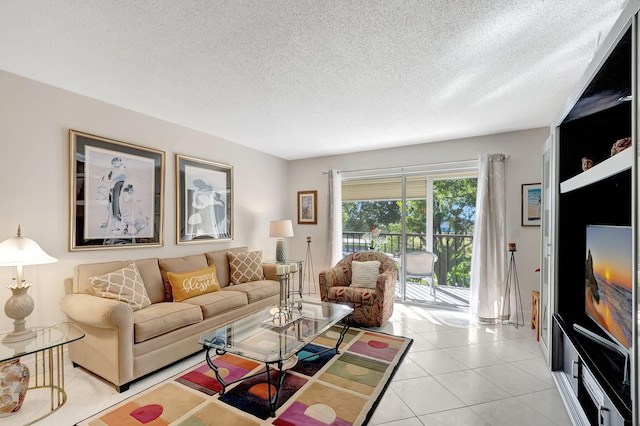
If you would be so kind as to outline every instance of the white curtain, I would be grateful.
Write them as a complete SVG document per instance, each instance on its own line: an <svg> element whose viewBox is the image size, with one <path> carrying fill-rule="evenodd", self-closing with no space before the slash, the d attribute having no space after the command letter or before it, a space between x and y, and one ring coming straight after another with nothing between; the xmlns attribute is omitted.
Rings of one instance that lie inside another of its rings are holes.
<svg viewBox="0 0 640 426"><path fill-rule="evenodd" d="M329 236L330 240L328 245L329 251L328 256L331 266L335 265L342 257L342 192L340 171L333 169L329 171Z"/></svg>
<svg viewBox="0 0 640 426"><path fill-rule="evenodd" d="M482 322L495 322L500 318L507 276L506 210L505 167L506 156L502 154L487 154L479 156L478 169L478 180L476 210L471 267L471 287L470 304L472 318Z"/></svg>

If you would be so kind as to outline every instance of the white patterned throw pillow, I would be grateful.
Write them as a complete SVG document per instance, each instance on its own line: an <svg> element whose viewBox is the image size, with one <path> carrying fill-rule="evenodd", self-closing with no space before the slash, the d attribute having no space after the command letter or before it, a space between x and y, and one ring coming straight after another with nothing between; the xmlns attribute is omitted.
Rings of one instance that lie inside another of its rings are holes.
<svg viewBox="0 0 640 426"><path fill-rule="evenodd" d="M239 284L247 282L256 281L264 279L262 264L262 251L255 251L247 253L237 253L227 252L230 270L230 282L233 284Z"/></svg>
<svg viewBox="0 0 640 426"><path fill-rule="evenodd" d="M99 276L94 276L89 278L92 286L97 294L102 297L125 302L129 304L134 311L150 305L151 303L142 279L137 267L135 263L132 263L119 270Z"/></svg>
<svg viewBox="0 0 640 426"><path fill-rule="evenodd" d="M376 260L377 261L352 261L352 278L351 287L377 288L376 287L377 278L379 274L380 262Z"/></svg>

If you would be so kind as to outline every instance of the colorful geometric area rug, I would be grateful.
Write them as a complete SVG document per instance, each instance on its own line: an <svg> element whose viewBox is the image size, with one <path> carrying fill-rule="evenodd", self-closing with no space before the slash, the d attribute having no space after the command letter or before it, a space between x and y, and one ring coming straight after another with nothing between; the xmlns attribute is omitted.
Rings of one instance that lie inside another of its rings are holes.
<svg viewBox="0 0 640 426"><path fill-rule="evenodd" d="M101 426L168 425L191 426L215 425L254 426L265 425L288 426L332 425L337 426L366 425L392 378L412 343L411 339L355 328L349 329L341 345L339 355L333 351L316 355L328 347L335 347L342 326L334 326L319 336L298 353L299 363L286 371L277 402L275 417L270 417L266 374L258 375L228 387L224 395L220 395L221 387L210 367L204 362L131 397L81 422L75 426ZM212 359L227 383L265 370L264 364L232 354L223 354ZM271 369L271 386L275 383L281 373ZM272 386L272 396L276 392Z"/></svg>

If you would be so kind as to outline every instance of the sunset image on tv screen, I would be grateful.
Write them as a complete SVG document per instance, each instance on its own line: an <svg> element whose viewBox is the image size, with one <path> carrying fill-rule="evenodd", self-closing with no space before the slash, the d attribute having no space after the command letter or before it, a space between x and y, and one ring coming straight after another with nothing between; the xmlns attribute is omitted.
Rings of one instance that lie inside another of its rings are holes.
<svg viewBox="0 0 640 426"><path fill-rule="evenodd" d="M631 343L632 305L632 231L630 227L599 226L587 226L586 240L585 295L585 312L602 328L621 344L629 349Z"/></svg>

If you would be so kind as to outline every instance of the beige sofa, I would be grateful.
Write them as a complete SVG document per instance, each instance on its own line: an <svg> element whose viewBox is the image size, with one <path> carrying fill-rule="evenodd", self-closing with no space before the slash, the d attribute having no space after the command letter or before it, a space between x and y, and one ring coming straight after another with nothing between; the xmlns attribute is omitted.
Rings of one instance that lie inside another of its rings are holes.
<svg viewBox="0 0 640 426"><path fill-rule="evenodd" d="M61 302L61 308L71 321L75 323L85 331L85 337L69 345L69 355L74 365L79 365L114 384L119 392L127 390L131 382L154 371L201 350L202 346L198 342L201 334L265 307L277 304L279 296L279 285L275 273L276 265L266 264L260 265L264 279L237 284L230 282L230 272L239 270L235 261L230 269L229 258L242 253L249 253L247 246L229 249L213 251L181 258L156 258L76 265L73 278L65 280L66 293ZM98 296L90 278L113 272L130 264L135 263L147 293L151 305L135 310L128 303ZM221 290L192 297L180 302L169 301L172 296L167 294L167 272L181 273L209 266L215 264L217 277Z"/></svg>

